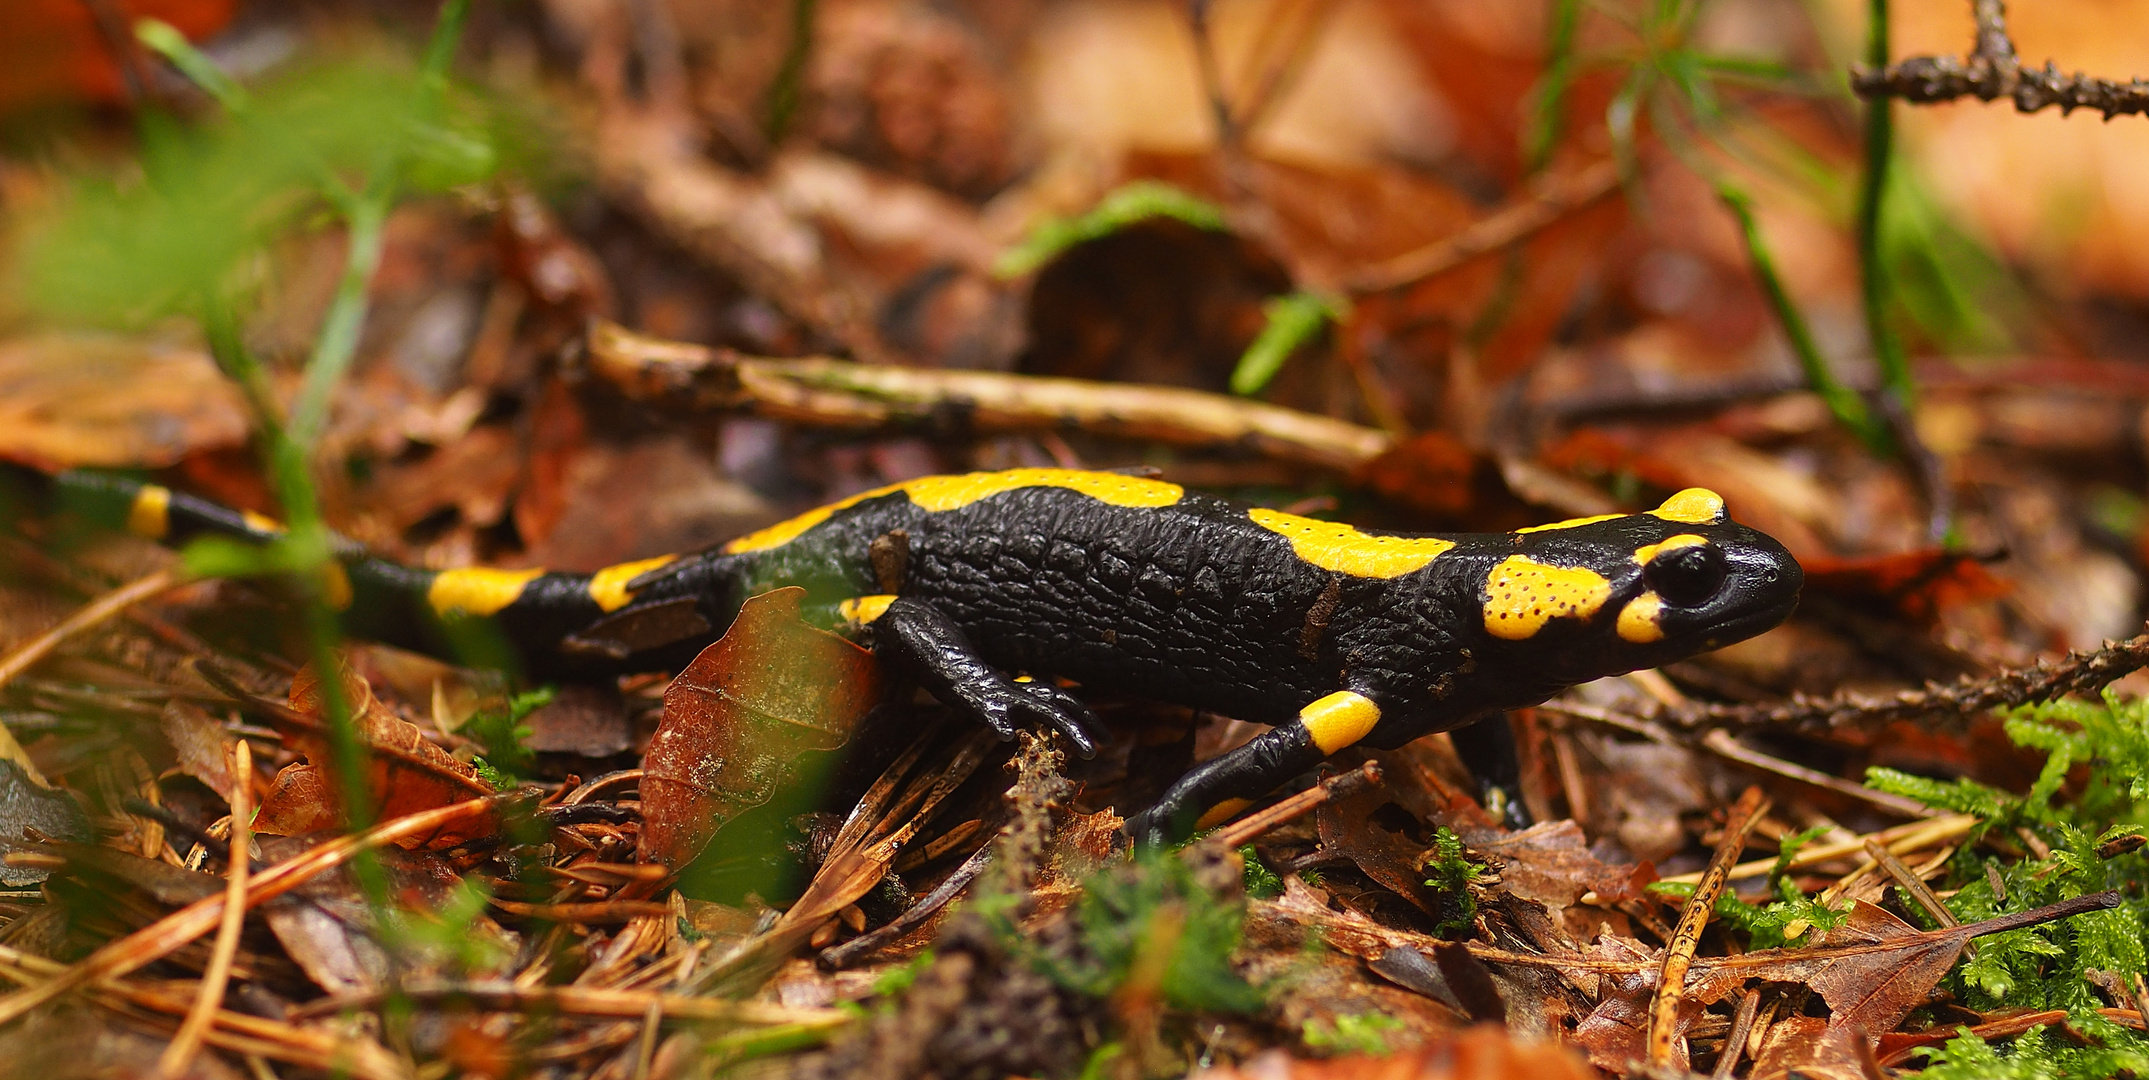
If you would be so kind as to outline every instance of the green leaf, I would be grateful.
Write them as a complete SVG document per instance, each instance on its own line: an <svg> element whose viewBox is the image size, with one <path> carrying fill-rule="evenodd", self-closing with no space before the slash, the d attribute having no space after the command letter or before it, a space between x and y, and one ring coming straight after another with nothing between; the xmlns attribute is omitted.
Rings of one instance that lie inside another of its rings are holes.
<svg viewBox="0 0 2149 1080"><path fill-rule="evenodd" d="M500 791L515 787L519 779L531 775L535 765L535 754L522 744L531 735L531 728L519 722L531 713L554 699L556 689L546 686L512 696L505 712L479 712L465 722L459 732L483 747L483 756L478 759L481 774Z"/></svg>
<svg viewBox="0 0 2149 1080"><path fill-rule="evenodd" d="M1294 352L1333 321L1341 321L1346 311L1344 301L1311 291L1302 290L1268 300L1264 305L1265 326L1243 353L1230 379L1230 389L1237 395L1257 394L1271 382Z"/></svg>
<svg viewBox="0 0 2149 1080"><path fill-rule="evenodd" d="M1033 272L1071 247L1110 235L1134 223L1158 217L1170 218L1209 231L1224 231L1227 227L1222 209L1175 186L1145 179L1127 184L1105 195L1093 209L1077 218L1053 218L1037 226L1021 244L1001 255L992 270L997 277L1012 278Z"/></svg>
<svg viewBox="0 0 2149 1080"><path fill-rule="evenodd" d="M158 125L159 136L142 144L141 181L81 179L53 211L25 223L20 250L25 298L40 313L71 320L132 326L173 314L195 314L208 297L240 293L259 271L256 258L281 234L304 223L326 204L344 211L384 161L394 168L385 183L435 189L474 182L491 174L501 158L490 110L474 98L452 98L444 107L432 104L416 71L374 61L335 64L298 72L243 93L226 94L231 114L191 128Z"/></svg>

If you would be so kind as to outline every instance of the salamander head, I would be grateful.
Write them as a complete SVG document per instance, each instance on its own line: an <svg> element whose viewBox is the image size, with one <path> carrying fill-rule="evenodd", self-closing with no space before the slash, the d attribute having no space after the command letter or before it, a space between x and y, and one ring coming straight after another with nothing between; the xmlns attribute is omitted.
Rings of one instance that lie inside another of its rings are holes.
<svg viewBox="0 0 2149 1080"><path fill-rule="evenodd" d="M1752 637L1782 623L1795 608L1803 579L1802 569L1782 545L1765 534L1730 521L1720 496L1696 487L1682 491L1648 513L1587 518L1518 531L1512 554L1491 563L1480 588L1484 629L1497 652L1509 645L1531 652L1542 673L1571 683L1663 664Z"/></svg>

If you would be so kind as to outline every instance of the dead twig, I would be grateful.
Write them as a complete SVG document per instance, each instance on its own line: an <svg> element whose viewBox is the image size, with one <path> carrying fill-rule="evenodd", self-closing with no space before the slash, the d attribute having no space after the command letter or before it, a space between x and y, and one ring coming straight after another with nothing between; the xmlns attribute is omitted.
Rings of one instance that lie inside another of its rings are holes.
<svg viewBox="0 0 2149 1080"><path fill-rule="evenodd" d="M1861 784L1754 750L1738 742L1729 732L1720 729L1707 732L1702 739L1703 746L1728 760L1855 798L1897 815L1915 818L1936 817L1939 812L1913 799L1876 790Z"/></svg>
<svg viewBox="0 0 2149 1080"><path fill-rule="evenodd" d="M1707 869L1686 902L1674 934L1665 951L1652 1003L1648 1035L1648 1059L1652 1067L1666 1070L1672 1066L1673 1050L1678 1036L1677 1013L1684 994L1685 979L1699 945L1702 932L1744 846L1745 840L1770 803L1758 787L1749 787L1730 810L1720 842Z"/></svg>
<svg viewBox="0 0 2149 1080"><path fill-rule="evenodd" d="M1392 448L1395 440L1383 431L1257 402L1177 388L960 370L923 369L858 363L820 357L777 359L747 356L734 351L653 339L600 320L590 329L588 358L592 371L632 399L740 411L827 427L946 430L952 428L980 434L1077 429L1100 435L1186 445L1240 447L1276 458L1336 469L1351 469Z"/></svg>
<svg viewBox="0 0 2149 1080"><path fill-rule="evenodd" d="M1619 170L1616 162L1604 161L1563 177L1550 178L1529 200L1514 204L1432 244L1377 262L1348 277L1344 286L1359 295L1396 289L1445 272L1482 255L1506 248L1618 190Z"/></svg>
<svg viewBox="0 0 2149 1080"><path fill-rule="evenodd" d="M1211 841L1228 849L1236 849L1277 827L1314 810L1333 799L1350 796L1363 787L1380 783L1383 775L1377 762L1367 761L1357 769L1324 779L1321 783L1284 799L1263 810L1226 824L1211 836Z"/></svg>
<svg viewBox="0 0 2149 1080"><path fill-rule="evenodd" d="M0 660L0 686L4 686L50 654L66 639L109 620L135 604L148 600L182 583L183 579L175 570L167 568L147 575L100 595L50 629L28 640Z"/></svg>
<svg viewBox="0 0 2149 1080"><path fill-rule="evenodd" d="M1951 841L1964 835L1981 823L1981 819L1971 815L1950 815L1910 823L1851 840L1806 845L1790 861L1786 870L1799 870L1848 856L1863 854L1865 841L1870 838L1878 841L1897 854L1920 850ZM1742 863L1732 868L1730 875L1732 881L1766 874L1775 866L1778 860L1772 857ZM1694 873L1662 878L1665 883L1697 884L1702 875Z"/></svg>
<svg viewBox="0 0 2149 1080"><path fill-rule="evenodd" d="M2022 67L2005 26L2003 0L1972 0L1977 28L1972 50L1967 56L1916 56L1877 69L1861 64L1852 67L1852 88L1863 97L1894 97L1913 104L1930 104L1974 97L1986 102L2009 96L2019 113L2033 113L2055 104L2065 113L2078 108L2096 109L2108 120L2116 115L2149 113L2149 84L2137 76L2124 83L2077 73L2064 76L2050 60L2040 70Z"/></svg>
<svg viewBox="0 0 2149 1080"><path fill-rule="evenodd" d="M204 1037L219 1012L245 920L249 856L253 769L251 747L244 738L234 741L229 803L230 817L230 851L237 854L227 860L228 882L219 930L209 962L204 972L197 1001L159 1061L160 1074L171 1079L187 1073Z"/></svg>
<svg viewBox="0 0 2149 1080"><path fill-rule="evenodd" d="M408 1071L376 1042L344 1032L315 1031L295 1024L219 1009L203 1041L220 1049L288 1063L325 1072L339 1071L361 1080L408 1080ZM125 980L114 980L87 995L98 1006L141 1021L145 1012L180 1018L188 1014L192 1003L183 996L149 989ZM64 964L0 946L0 977L27 987L68 971Z"/></svg>
<svg viewBox="0 0 2149 1080"><path fill-rule="evenodd" d="M1742 997L1717 1062L1711 1074L1712 1080L1729 1080L1741 1059L1747 1041L1758 1013L1761 994L1759 988L1749 988Z"/></svg>
<svg viewBox="0 0 2149 1080"><path fill-rule="evenodd" d="M1930 681L1922 690L1908 690L1882 697L1848 693L1820 700L1798 695L1788 701L1765 704L1713 705L1666 713L1662 722L1685 729L1773 727L1812 730L1852 727L1872 728L1900 722L1916 722L1930 730L1937 725L1962 726L1991 710L2043 702L2073 694L2093 692L2130 673L2149 666L2149 633L2094 650L2073 652L2059 660L2003 670L1985 677L1964 677L1947 687Z"/></svg>
<svg viewBox="0 0 2149 1080"><path fill-rule="evenodd" d="M396 991L407 1000L430 1002L466 1002L482 1009L523 1012L554 1012L564 1015L642 1020L654 1009L665 1019L771 1026L775 1025L840 1026L850 1015L835 1009L800 1008L755 1001L735 1001L723 998L633 990L570 986L527 986L502 980L462 982L414 982L404 984ZM322 999L291 1010L292 1017L302 1019L375 1008L387 999L385 991Z"/></svg>
<svg viewBox="0 0 2149 1080"><path fill-rule="evenodd" d="M1864 841L1864 849L1877 866L1908 893L1924 911L1943 927L1957 927L1961 923L1922 879L1894 853L1871 838Z"/></svg>
<svg viewBox="0 0 2149 1080"><path fill-rule="evenodd" d="M903 911L894 920L845 942L818 953L817 963L823 970L836 971L878 950L921 926L975 880L990 862L992 844L980 846L969 858L924 898Z"/></svg>
<svg viewBox="0 0 2149 1080"><path fill-rule="evenodd" d="M185 906L127 936L113 940L55 978L0 998L0 1025L8 1024L64 993L131 972L175 952L220 923L227 900L221 892ZM249 908L281 895L341 865L362 850L375 849L406 837L427 835L465 817L493 813L505 795L461 802L388 821L355 836L338 837L249 879L243 905Z"/></svg>

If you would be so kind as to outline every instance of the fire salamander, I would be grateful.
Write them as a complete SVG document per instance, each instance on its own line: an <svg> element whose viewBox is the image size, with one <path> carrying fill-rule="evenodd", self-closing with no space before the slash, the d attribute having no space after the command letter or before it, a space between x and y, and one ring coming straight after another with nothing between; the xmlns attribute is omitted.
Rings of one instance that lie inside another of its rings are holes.
<svg viewBox="0 0 2149 1080"><path fill-rule="evenodd" d="M1171 702L1272 726L1265 734L1190 771L1128 826L1139 839L1184 836L1207 809L1256 798L1354 743L1386 749L1550 696L1580 682L1659 665L1752 636L1783 622L1797 602L1803 571L1778 541L1729 520L1722 499L1705 489L1682 490L1648 513L1588 517L1501 534L1395 535L1228 502L1160 480L1093 470L1021 469L921 478L861 493L695 554L639 560L585 574L486 568L423 571L343 548L347 628L366 637L438 649L442 625L476 618L496 625L532 672L548 678L679 668L728 623L745 598L778 586L804 586L809 614L862 642L940 699L1011 738L1019 727L1051 727L1087 757L1098 740L1091 712L1062 685ZM172 542L205 532L261 540L279 526L156 486L67 472L59 486L98 499L135 533Z"/></svg>

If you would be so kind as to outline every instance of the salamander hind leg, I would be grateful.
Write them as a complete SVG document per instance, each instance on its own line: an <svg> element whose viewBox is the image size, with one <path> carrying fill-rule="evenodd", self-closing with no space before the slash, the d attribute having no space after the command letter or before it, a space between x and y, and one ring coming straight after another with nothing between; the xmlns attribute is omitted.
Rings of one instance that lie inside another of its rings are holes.
<svg viewBox="0 0 2149 1080"><path fill-rule="evenodd" d="M1204 812L1229 800L1259 798L1284 782L1315 767L1329 755L1363 739L1381 719L1381 708L1370 697L1347 689L1324 696L1302 708L1296 720L1266 732L1243 745L1196 767L1178 780L1155 805L1129 819L1126 832L1137 843L1166 843L1185 838L1197 829Z"/></svg>
<svg viewBox="0 0 2149 1080"><path fill-rule="evenodd" d="M928 691L945 704L968 712L1009 740L1019 729L1047 725L1063 733L1082 758L1095 756L1097 720L1079 700L1056 687L1040 682L1016 682L981 658L958 625L938 610L915 599L890 600L871 622L875 653L914 674Z"/></svg>

